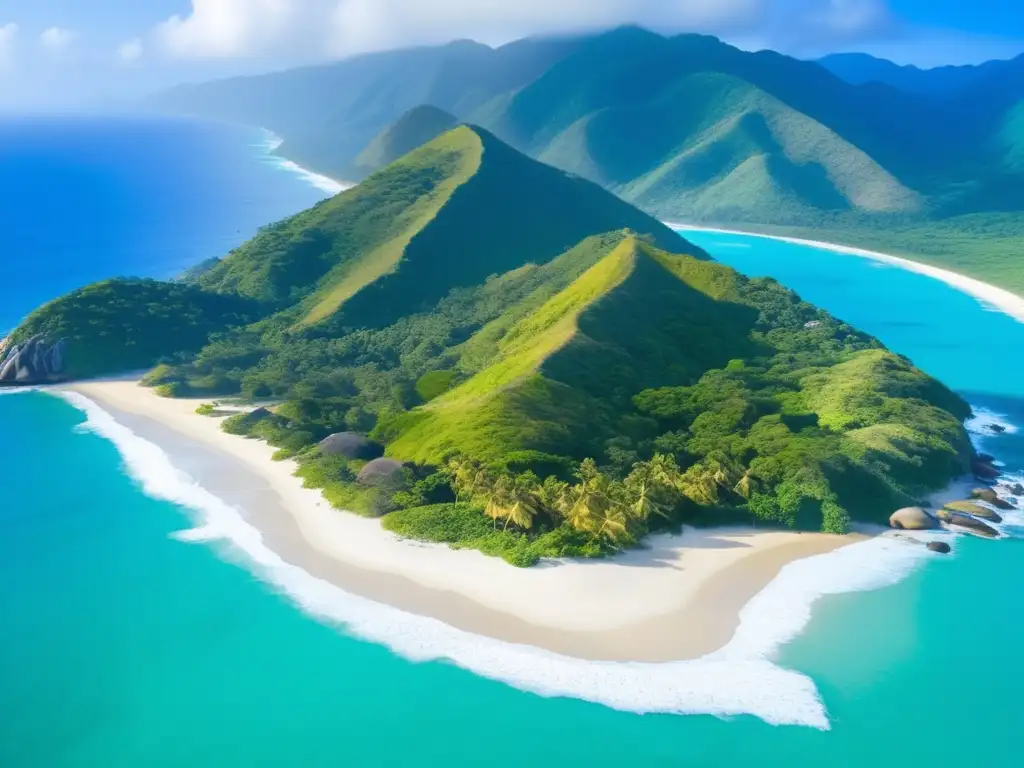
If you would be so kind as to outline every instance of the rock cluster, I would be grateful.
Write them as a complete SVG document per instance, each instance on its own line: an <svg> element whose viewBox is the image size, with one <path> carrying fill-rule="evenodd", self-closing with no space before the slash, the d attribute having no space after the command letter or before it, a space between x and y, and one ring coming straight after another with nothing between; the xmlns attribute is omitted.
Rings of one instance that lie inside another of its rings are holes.
<svg viewBox="0 0 1024 768"><path fill-rule="evenodd" d="M1014 505L999 497L995 490L988 488L974 489L971 494L972 498L983 501L1001 510L1010 510L1014 509Z"/></svg>
<svg viewBox="0 0 1024 768"><path fill-rule="evenodd" d="M946 524L959 526L977 535L987 538L997 538L999 534L998 531L980 519L969 514L948 509L944 509L939 511L938 515L940 520Z"/></svg>
<svg viewBox="0 0 1024 768"><path fill-rule="evenodd" d="M66 365L66 342L62 339L52 344L42 335L37 335L20 344L11 344L0 347L0 384L25 385L44 383L60 379L64 373Z"/></svg>

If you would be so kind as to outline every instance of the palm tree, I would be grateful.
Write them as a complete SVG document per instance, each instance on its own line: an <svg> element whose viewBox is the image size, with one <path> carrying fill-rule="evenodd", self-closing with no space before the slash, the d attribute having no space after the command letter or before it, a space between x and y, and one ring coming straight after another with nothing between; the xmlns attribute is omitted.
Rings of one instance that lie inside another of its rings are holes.
<svg viewBox="0 0 1024 768"><path fill-rule="evenodd" d="M487 502L484 509L485 514L493 520L496 525L498 518L507 518L510 510L515 503L514 494L515 489L512 478L508 475L499 475L487 491Z"/></svg>
<svg viewBox="0 0 1024 768"><path fill-rule="evenodd" d="M606 537L614 544L629 533L628 526L627 507L617 504L613 504L600 511L594 521L597 535Z"/></svg>
<svg viewBox="0 0 1024 768"><path fill-rule="evenodd" d="M535 477L526 475L515 478L507 474L501 474L493 483L487 491L487 501L484 512L496 522L500 519L505 520L503 531L511 524L526 530L531 529L535 517L538 513L540 506L535 493Z"/></svg>
<svg viewBox="0 0 1024 768"><path fill-rule="evenodd" d="M597 469L595 462L591 459L585 459L576 473L579 482L567 489L564 507L564 517L573 527L581 531L596 530L599 526L599 521L604 512L613 505L612 495L614 491L612 481Z"/></svg>

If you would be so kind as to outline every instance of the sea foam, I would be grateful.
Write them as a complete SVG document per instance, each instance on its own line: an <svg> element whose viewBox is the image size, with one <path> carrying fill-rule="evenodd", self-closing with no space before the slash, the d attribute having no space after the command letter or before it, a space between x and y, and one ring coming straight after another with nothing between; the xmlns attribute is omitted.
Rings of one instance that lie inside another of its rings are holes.
<svg viewBox="0 0 1024 768"><path fill-rule="evenodd" d="M587 661L467 633L430 618L415 615L353 595L288 563L266 546L258 530L249 525L238 511L179 471L161 448L135 434L92 401L75 393L60 393L70 403L88 416L84 428L115 443L129 472L147 495L186 507L197 517L195 530L175 535L185 541L224 540L262 580L288 596L310 615L344 627L351 635L385 645L411 661L448 660L469 671L543 696L579 698L622 710L644 713L710 714L722 717L750 714L772 724L829 728L828 714L812 679L779 666L772 660L780 647L800 633L810 619L812 604L823 595L874 589L894 583L930 555L921 544L885 537L857 543L833 552L788 564L774 581L743 609L737 634L725 648L702 659L664 663Z"/></svg>
<svg viewBox="0 0 1024 768"><path fill-rule="evenodd" d="M283 139L268 131L265 140L257 145L265 154L265 161L279 169L293 174L320 190L332 196L350 188L352 184L344 184L323 175L315 173L287 159L275 154L274 151L282 145Z"/></svg>

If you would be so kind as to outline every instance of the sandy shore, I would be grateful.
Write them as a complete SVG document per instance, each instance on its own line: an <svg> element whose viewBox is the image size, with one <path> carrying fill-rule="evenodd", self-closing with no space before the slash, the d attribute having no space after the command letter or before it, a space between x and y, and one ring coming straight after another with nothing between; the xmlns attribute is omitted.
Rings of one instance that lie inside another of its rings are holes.
<svg viewBox="0 0 1024 768"><path fill-rule="evenodd" d="M1024 298L1009 291L962 274L920 262L875 251L811 240L741 231L689 225L679 223L665 222L669 226L678 230L689 230L711 232L726 234L751 236L813 247L838 253L856 256L894 265L907 270L928 276L945 283L984 302L1019 321L1024 322Z"/></svg>
<svg viewBox="0 0 1024 768"><path fill-rule="evenodd" d="M96 402L139 436L160 446L180 470L237 509L260 532L267 546L287 561L354 594L419 615L431 617L468 632L586 659L662 661L698 658L725 645L738 627L740 610L790 562L837 549L864 537L731 528L687 530L680 536L651 536L650 547L607 560L546 562L523 570L477 552L402 540L381 528L379 522L331 509L318 492L302 488L292 461L271 462L274 449L262 442L225 434L218 419L193 413L200 401L161 399L132 380L78 383L68 388Z"/></svg>

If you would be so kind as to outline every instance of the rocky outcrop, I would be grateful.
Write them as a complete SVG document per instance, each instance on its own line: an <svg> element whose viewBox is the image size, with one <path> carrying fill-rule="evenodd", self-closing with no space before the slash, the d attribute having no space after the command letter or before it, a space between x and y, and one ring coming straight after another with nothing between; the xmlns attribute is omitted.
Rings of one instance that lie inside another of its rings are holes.
<svg viewBox="0 0 1024 768"><path fill-rule="evenodd" d="M971 494L972 499L983 501L1001 510L1010 510L1014 508L1012 504L1003 499L991 488L974 489Z"/></svg>
<svg viewBox="0 0 1024 768"><path fill-rule="evenodd" d="M377 458L367 463L360 471L357 476L357 481L362 484L369 485L375 485L393 477L399 473L403 467L402 463L393 459L385 458Z"/></svg>
<svg viewBox="0 0 1024 768"><path fill-rule="evenodd" d="M1024 486L1020 483L1016 483L1010 487L1010 491L1015 495L1024 495Z"/></svg>
<svg viewBox="0 0 1024 768"><path fill-rule="evenodd" d="M974 460L971 465L972 471L976 477L985 480L994 480L1000 476L1000 471L990 462L982 460L980 457Z"/></svg>
<svg viewBox="0 0 1024 768"><path fill-rule="evenodd" d="M62 339L52 343L42 335L37 335L20 344L4 344L0 350L0 384L13 385L26 385L46 383L59 380L64 377L67 362L66 357L66 342Z"/></svg>
<svg viewBox="0 0 1024 768"><path fill-rule="evenodd" d="M383 449L363 436L353 432L341 432L330 435L319 443L321 453L328 456L339 455L347 459L364 460L371 460L380 457L383 453Z"/></svg>
<svg viewBox="0 0 1024 768"><path fill-rule="evenodd" d="M968 514L954 511L947 509L943 509L938 512L940 520L949 525L954 525L965 529L979 536L986 538L997 538L999 535L997 531L985 522Z"/></svg>
<svg viewBox="0 0 1024 768"><path fill-rule="evenodd" d="M1002 522L1001 516L993 510L978 504L967 501L954 501L946 504L945 509L955 512L966 514L991 522L998 523Z"/></svg>
<svg viewBox="0 0 1024 768"><path fill-rule="evenodd" d="M897 511L891 515L889 522L891 527L896 529L911 530L926 530L938 528L939 524L938 520L921 507L908 507Z"/></svg>
<svg viewBox="0 0 1024 768"><path fill-rule="evenodd" d="M932 541L927 543L927 549L934 552L942 554L947 554L951 552L951 548L948 543L940 541Z"/></svg>

